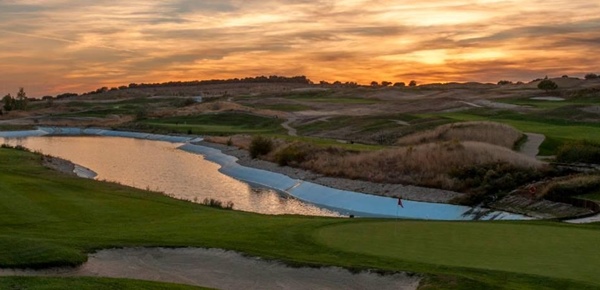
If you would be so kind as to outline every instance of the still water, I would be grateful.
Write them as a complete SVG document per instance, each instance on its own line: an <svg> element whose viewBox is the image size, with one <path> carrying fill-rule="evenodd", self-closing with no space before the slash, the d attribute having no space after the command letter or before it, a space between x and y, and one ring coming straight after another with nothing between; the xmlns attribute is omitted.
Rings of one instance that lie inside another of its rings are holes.
<svg viewBox="0 0 600 290"><path fill-rule="evenodd" d="M116 182L142 189L158 191L177 198L200 202L207 198L213 198L225 202L230 201L234 203L234 209L267 214L292 214L330 216L338 216L338 213L311 205L269 189L253 188L247 184L220 173L219 165L205 160L202 156L176 149L182 143L174 143L127 138L78 136L79 137L31 137L16 139L4 139L0 138L0 142L12 145L20 145L35 151L69 160L79 165L89 168L97 173L96 179Z"/></svg>

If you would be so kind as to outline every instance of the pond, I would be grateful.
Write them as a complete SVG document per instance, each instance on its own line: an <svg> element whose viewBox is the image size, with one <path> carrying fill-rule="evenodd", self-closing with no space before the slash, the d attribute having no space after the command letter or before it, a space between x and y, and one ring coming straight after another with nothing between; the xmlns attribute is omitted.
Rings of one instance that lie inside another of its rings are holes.
<svg viewBox="0 0 600 290"><path fill-rule="evenodd" d="M234 209L267 214L293 214L327 216L387 217L444 220L501 219L529 219L524 216L510 213L445 204L410 201L403 201L403 207L398 206L397 199L335 189L296 179L280 174L242 166L236 163L236 158L223 154L219 150L191 143L192 138L92 129L41 128L40 130L15 132L0 132L0 142L23 146L32 150L63 158L90 169L97 173L96 179L111 181L143 189L155 190L177 198L200 202L207 198L213 198L225 202L230 201L234 203ZM71 136L50 136L58 134Z"/></svg>

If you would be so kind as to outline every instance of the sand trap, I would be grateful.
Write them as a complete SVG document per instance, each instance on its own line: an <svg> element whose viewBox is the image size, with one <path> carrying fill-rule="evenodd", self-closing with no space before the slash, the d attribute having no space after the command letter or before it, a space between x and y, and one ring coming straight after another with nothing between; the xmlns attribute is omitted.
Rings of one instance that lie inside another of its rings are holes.
<svg viewBox="0 0 600 290"><path fill-rule="evenodd" d="M565 99L560 97L555 97L549 96L547 97L533 97L529 99L534 100L551 101L565 101Z"/></svg>
<svg viewBox="0 0 600 290"><path fill-rule="evenodd" d="M223 289L372 289L376 290L393 289L417 289L421 277L402 273L383 276L378 274L364 272L353 274L346 270L334 267L322 268L291 268L280 263L245 257L235 252L216 249L183 248L177 249L155 248L131 248L103 250L91 255L86 263L80 267L72 269L63 268L36 271L30 270L0 270L0 276L18 275L37 276L91 276L136 279L177 283Z"/></svg>

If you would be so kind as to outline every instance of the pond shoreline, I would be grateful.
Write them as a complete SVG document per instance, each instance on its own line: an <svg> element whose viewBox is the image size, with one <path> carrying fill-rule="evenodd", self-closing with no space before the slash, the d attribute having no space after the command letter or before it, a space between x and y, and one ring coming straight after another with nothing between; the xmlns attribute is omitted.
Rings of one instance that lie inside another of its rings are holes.
<svg viewBox="0 0 600 290"><path fill-rule="evenodd" d="M220 166L218 172L246 183L268 188L281 192L307 204L311 204L324 209L336 211L345 216L417 219L440 220L493 220L497 219L510 220L532 219L524 215L477 207L471 207L441 203L439 199L426 199L430 201L413 201L406 193L411 191L414 195L413 199L424 196L423 191L428 191L430 196L438 195L440 191L436 189L428 189L398 185L390 185L370 183L325 177L314 178L316 182L307 177L308 173L289 167L280 167L275 164L265 163L268 168L263 166L258 170L253 162L257 161L244 156L240 163L238 158L222 148L217 149L202 140L193 136L173 136L134 132L117 131L93 128L55 128L41 127L37 130L7 133L0 131L0 137L59 136L91 136L122 137L152 141L164 141L177 144L184 144L176 148L192 153L202 155L204 159ZM281 169L295 171L293 177L280 173ZM375 194L368 194L369 189L383 189ZM402 197L402 204L399 204L397 195L388 193L399 193ZM393 189L385 186L396 186L400 188ZM339 189L334 187L345 187L350 189Z"/></svg>

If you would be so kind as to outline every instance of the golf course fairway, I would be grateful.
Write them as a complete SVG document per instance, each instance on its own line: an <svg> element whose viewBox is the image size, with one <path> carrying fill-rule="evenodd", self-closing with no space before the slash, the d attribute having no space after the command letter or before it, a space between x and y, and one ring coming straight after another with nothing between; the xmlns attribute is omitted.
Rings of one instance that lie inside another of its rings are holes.
<svg viewBox="0 0 600 290"><path fill-rule="evenodd" d="M213 208L171 198L164 195L114 184L68 176L44 167L39 154L0 147L0 268L37 268L80 265L86 261L88 253L101 249L124 247L194 247L227 249L268 259L276 259L292 265L316 266L333 265L355 270L375 269L384 272L405 271L418 273L424 277L419 289L600 289L600 277L594 275L600 267L600 260L596 251L600 242L600 227L596 225L571 225L547 222L441 222L352 219L296 216L270 216ZM45 289L69 288L70 283L89 283L71 278L52 278L53 288L42 288L50 278L24 278L0 277L0 288L10 284L12 288ZM134 286L114 289L144 289ZM178 285L173 285L172 289L184 289Z"/></svg>

